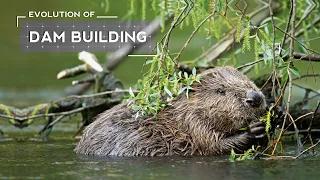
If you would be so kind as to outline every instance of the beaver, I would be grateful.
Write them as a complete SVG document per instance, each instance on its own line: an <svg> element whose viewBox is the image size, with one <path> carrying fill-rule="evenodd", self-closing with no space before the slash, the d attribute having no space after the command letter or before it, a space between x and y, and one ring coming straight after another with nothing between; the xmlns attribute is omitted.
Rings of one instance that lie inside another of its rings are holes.
<svg viewBox="0 0 320 180"><path fill-rule="evenodd" d="M266 111L266 102L264 96L257 86L244 75L232 67L218 67L213 69L207 70L201 73L203 77L199 83L194 83L193 88L188 97L184 94L180 95L173 100L154 117L150 116L137 116L135 112L130 108L126 102L118 105L108 110L97 116L95 121L86 128L80 140L75 149L76 153L102 156L106 155L119 156L153 156L176 155L223 155L230 154L232 149L236 152L240 153L248 149L253 145L259 143L260 140L265 138L265 126L259 119Z"/></svg>

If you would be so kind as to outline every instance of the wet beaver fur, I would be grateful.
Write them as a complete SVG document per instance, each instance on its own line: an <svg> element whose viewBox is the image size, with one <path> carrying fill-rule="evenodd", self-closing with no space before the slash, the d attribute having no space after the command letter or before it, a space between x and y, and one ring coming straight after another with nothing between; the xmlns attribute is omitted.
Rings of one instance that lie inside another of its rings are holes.
<svg viewBox="0 0 320 180"><path fill-rule="evenodd" d="M219 67L210 70L204 71L202 75L201 83L194 84L193 91L189 93L189 98L182 94L170 102L168 106L158 113L157 118L142 116L137 117L135 112L130 109L127 103L122 103L108 110L97 116L96 120L86 128L75 150L77 153L91 155L137 156L189 155L217 155L230 154L232 148L237 152L242 152L258 142L265 137L265 129L264 124L258 121L258 118L266 112L266 104L264 96L254 83L235 69L231 67Z"/></svg>

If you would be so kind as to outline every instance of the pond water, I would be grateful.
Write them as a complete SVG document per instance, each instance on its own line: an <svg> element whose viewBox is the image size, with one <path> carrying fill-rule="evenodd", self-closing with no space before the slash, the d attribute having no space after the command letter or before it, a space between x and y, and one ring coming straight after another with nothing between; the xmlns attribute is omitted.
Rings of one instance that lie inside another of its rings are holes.
<svg viewBox="0 0 320 180"><path fill-rule="evenodd" d="M259 179L320 179L320 160L318 156L311 158L306 158L298 160L260 160L230 163L227 157L167 157L145 158L138 157L132 158L107 157L101 158L76 155L73 150L77 141L71 137L76 131L76 117L75 120L59 124L54 129L48 141L41 140L37 135L45 121L37 121L28 128L20 130L11 126L6 119L0 119L0 129L4 131L5 135L0 141L0 179L119 179ZM1 57L0 64L0 103L18 107L25 107L47 102L63 97L65 88L72 80L56 81L55 76L62 69L79 65L76 53L20 53L19 34L19 29L15 27L15 19L17 15L26 15L29 10L54 11L62 10L79 11L95 10L97 13L104 14L103 0L88 0L82 1L74 0L66 1L62 0L50 1L34 0L24 1L13 0L2 2L0 19L3 25L1 25L0 42ZM141 75L140 70L145 59L128 58L115 70L115 75L128 87L132 86ZM203 33L194 38L180 59L189 60L200 55L203 47L208 47L208 42L203 40L205 37ZM171 52L178 52L193 30L192 26L182 30L178 29L172 36L173 40L170 42ZM114 15L124 16L128 8L127 0L111 1L109 14ZM320 91L319 77L316 81L312 79L298 81L299 84ZM304 93L302 89L294 88L293 97L293 103L303 97ZM300 74L306 74L309 64L300 62L295 65L303 72ZM241 64L252 60L252 52L242 56ZM320 41L310 41L311 45L315 50L320 51ZM312 63L314 72L319 74L320 64ZM105 58L105 53L96 53L102 63ZM153 19L152 13L148 12L148 18ZM315 107L316 99L309 106ZM160 32L156 39L162 37ZM250 77L257 76L251 72Z"/></svg>
<svg viewBox="0 0 320 180"><path fill-rule="evenodd" d="M60 133L55 133L54 138L44 142L38 138L34 138L32 133L25 133L21 138L21 134L17 133L12 134L15 138L4 138L0 145L0 178L5 179L182 179L267 179L319 179L320 175L320 162L318 157L310 158L306 158L302 160L260 160L236 162L229 162L227 156L213 157L179 157L175 156L171 157L94 157L78 155L73 152L76 142L71 136L73 135L67 132L60 131Z"/></svg>

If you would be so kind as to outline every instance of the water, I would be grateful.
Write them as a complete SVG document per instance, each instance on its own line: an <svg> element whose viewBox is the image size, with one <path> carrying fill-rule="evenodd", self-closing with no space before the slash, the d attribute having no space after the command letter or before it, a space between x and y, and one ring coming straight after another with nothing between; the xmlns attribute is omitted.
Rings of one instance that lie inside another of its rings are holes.
<svg viewBox="0 0 320 180"><path fill-rule="evenodd" d="M319 169L320 165L319 157L307 158L296 160L260 160L230 163L226 156L220 157L160 157L152 158L132 157L128 158L110 157L98 158L76 155L73 150L77 141L72 138L79 118L75 118L66 123L59 123L54 129L48 141L41 140L37 135L45 121L40 121L21 131L11 126L6 119L0 119L0 127L6 134L0 142L0 179L7 179L129 179L268 179L319 179L320 175ZM95 0L80 1L76 0L63 1L65 0L47 1L34 0L24 1L13 0L2 2L0 19L2 23L0 37L1 58L0 63L0 103L20 107L24 107L57 99L63 97L65 87L71 84L71 80L56 81L56 74L62 69L79 65L76 53L21 53L19 45L19 29L15 27L15 16L20 15L26 15L29 10L38 11L56 11L60 10L83 11L93 10L103 15L104 9L100 6L103 1ZM127 87L132 86L141 75L140 70L145 59L137 58L129 58L113 72ZM193 39L180 59L189 60L201 55L202 47L208 47L208 42L204 40L204 34L199 34ZM178 29L173 33L170 48L172 53L178 52L188 38L194 27L191 26L182 30ZM111 1L110 15L123 16L127 10L127 0ZM319 91L320 87L319 78L316 80L308 78L295 82L303 86L315 89ZM301 89L293 88L293 103L303 97L304 93ZM304 62L297 62L295 66L305 75L309 66ZM252 60L252 52L241 56L241 64ZM319 40L310 42L313 49L320 51ZM312 63L315 73L319 73L320 64ZM104 53L97 53L98 58L103 62L105 57ZM153 19L153 15L148 12L147 18ZM316 100L315 100L307 107L314 107ZM250 73L249 77L255 77L256 73ZM161 38L160 33L155 39ZM268 73L267 69L262 73Z"/></svg>
<svg viewBox="0 0 320 180"><path fill-rule="evenodd" d="M304 179L306 176L309 179L319 179L320 174L319 170L320 166L320 162L318 157L299 160L260 160L236 162L228 162L227 156L211 157L199 157L201 156L187 157L172 156L166 157L94 157L78 155L73 152L76 141L72 138L70 133L56 133L53 139L44 142L37 138L30 138L25 139L26 136L32 136L32 133L27 133L20 139L11 140L8 138L0 143L0 177L3 179L178 179L276 179ZM15 134L16 138L20 134Z"/></svg>

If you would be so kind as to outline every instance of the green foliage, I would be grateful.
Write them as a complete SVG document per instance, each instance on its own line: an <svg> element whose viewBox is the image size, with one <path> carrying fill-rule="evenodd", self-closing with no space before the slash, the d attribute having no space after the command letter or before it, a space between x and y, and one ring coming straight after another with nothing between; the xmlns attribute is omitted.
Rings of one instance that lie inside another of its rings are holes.
<svg viewBox="0 0 320 180"><path fill-rule="evenodd" d="M145 20L146 18L146 0L142 0L142 14L141 12L142 16L142 20Z"/></svg>
<svg viewBox="0 0 320 180"><path fill-rule="evenodd" d="M260 121L265 123L265 131L268 137L268 139L270 139L270 135L271 125L272 117L274 117L274 110L272 109L270 109L265 116L260 117Z"/></svg>
<svg viewBox="0 0 320 180"><path fill-rule="evenodd" d="M214 35L217 40L220 40L222 32L222 31L221 27L223 27L218 25L223 23L221 23L221 18L216 18L214 22L213 23L212 28L213 26L213 31Z"/></svg>
<svg viewBox="0 0 320 180"><path fill-rule="evenodd" d="M11 113L7 106L2 104L0 104L0 110L5 112L3 113L9 116L13 116L13 114L11 114ZM9 122L12 124L16 124L15 120L13 119L9 119Z"/></svg>
<svg viewBox="0 0 320 180"><path fill-rule="evenodd" d="M251 49L250 42L250 32L251 28L250 19L247 24L247 26L245 30L244 36L244 40L242 48L242 51L244 54L245 50L251 51L249 50Z"/></svg>
<svg viewBox="0 0 320 180"><path fill-rule="evenodd" d="M191 17L193 24L194 28L197 28L197 24L198 24L196 15L195 10L192 10L191 13Z"/></svg>
<svg viewBox="0 0 320 180"><path fill-rule="evenodd" d="M240 43L239 42L241 41L241 37L242 25L242 19L241 16L237 22L236 27L237 32L236 37L236 42Z"/></svg>
<svg viewBox="0 0 320 180"><path fill-rule="evenodd" d="M200 82L201 75L197 75L195 67L190 75L185 72L176 72L176 68L175 64L170 57L164 55L160 53L151 60L146 61L145 65L151 65L149 70L142 79L138 81L137 88L141 91L136 95L130 90L130 100L133 104L131 106L133 110L138 111L144 115L152 115L156 116L158 111L165 107L171 99L185 92L187 98L190 91L194 82ZM165 56L165 59L161 61L161 56Z"/></svg>
<svg viewBox="0 0 320 180"><path fill-rule="evenodd" d="M257 33L254 39L254 46L255 60L259 60L259 52L260 50L259 45L259 41L260 41L258 36Z"/></svg>
<svg viewBox="0 0 320 180"><path fill-rule="evenodd" d="M162 20L161 23L162 21L161 25L162 29L160 30L164 31L165 27L166 10L168 9L166 9L167 7L166 0L163 0L161 4L161 18Z"/></svg>
<svg viewBox="0 0 320 180"><path fill-rule="evenodd" d="M258 31L259 33L266 42L269 47L272 47L272 45L271 41L266 33L260 29L258 29Z"/></svg>
<svg viewBox="0 0 320 180"><path fill-rule="evenodd" d="M135 0L130 0L130 10L132 14L136 14L136 9L135 4L136 6L135 2L136 4Z"/></svg>
<svg viewBox="0 0 320 180"><path fill-rule="evenodd" d="M255 158L253 157L256 157L258 152L257 151L258 147L259 149L259 145L256 149L253 145L251 148L251 149L246 150L244 153L245 154L236 154L232 148L231 153L228 159L228 160L232 162L238 161L251 160Z"/></svg>
<svg viewBox="0 0 320 180"><path fill-rule="evenodd" d="M108 13L110 8L110 2L109 1L111 0L105 0L105 13Z"/></svg>
<svg viewBox="0 0 320 180"><path fill-rule="evenodd" d="M277 65L277 70L278 70L280 74L282 74L281 84L284 85L288 79L289 77L289 73L292 74L293 74L297 77L300 77L299 71L296 67L292 66L292 65L290 62L286 62L281 59L280 58L280 62Z"/></svg>

